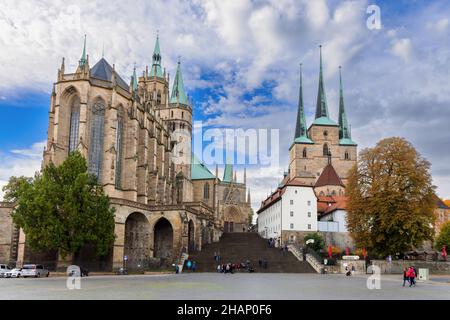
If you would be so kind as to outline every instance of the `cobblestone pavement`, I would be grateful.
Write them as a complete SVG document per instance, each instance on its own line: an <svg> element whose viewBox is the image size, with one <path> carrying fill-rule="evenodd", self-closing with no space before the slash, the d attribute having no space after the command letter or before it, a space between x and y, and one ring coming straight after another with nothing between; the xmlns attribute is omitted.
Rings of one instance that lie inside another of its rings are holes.
<svg viewBox="0 0 450 320"><path fill-rule="evenodd" d="M402 287L401 275L381 275L381 289L369 290L366 285L367 275L359 275L348 277L341 275L295 274L236 274L192 273L190 274L135 275L123 276L92 276L81 279L81 290L67 290L65 277L55 277L35 279L0 279L0 299L151 299L172 299L176 300L195 299L207 300L212 299L232 299L237 300L250 299L265 299L269 300L286 299L407 299L450 299L450 283L440 278L436 281L418 282L417 287Z"/></svg>

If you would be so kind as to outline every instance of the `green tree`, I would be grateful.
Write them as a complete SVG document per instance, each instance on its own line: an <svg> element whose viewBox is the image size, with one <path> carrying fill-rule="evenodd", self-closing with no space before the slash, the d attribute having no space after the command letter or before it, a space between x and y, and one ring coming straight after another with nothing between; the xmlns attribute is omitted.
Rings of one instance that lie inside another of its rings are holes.
<svg viewBox="0 0 450 320"><path fill-rule="evenodd" d="M317 252L320 252L324 247L325 246L325 242L322 236L317 232L313 232L315 233L309 233L304 236L304 238L305 244L307 240L313 239L314 241L315 242L309 245Z"/></svg>
<svg viewBox="0 0 450 320"><path fill-rule="evenodd" d="M435 249L439 251L441 250L444 245L446 246L447 250L450 250L450 221L448 221L441 226L439 234L436 239L435 244Z"/></svg>
<svg viewBox="0 0 450 320"><path fill-rule="evenodd" d="M348 213L347 218L348 228L352 236L359 247L365 246L376 254L384 255L401 253L419 245L425 240L432 239L434 231L432 226L435 218L433 212L435 206L433 201L434 189L429 171L430 163L419 154L409 142L402 138L394 137L379 141L375 147L364 149L360 153L357 165L350 170L346 192L348 196Z"/></svg>
<svg viewBox="0 0 450 320"><path fill-rule="evenodd" d="M23 229L30 247L39 250L59 249L63 257L67 254L75 254L86 244L94 245L99 256L106 255L109 251L115 239L114 230L114 209L110 207L109 198L105 195L102 187L98 185L96 177L87 172L86 159L78 152L74 152L58 167L51 163L43 169L41 173L37 173L33 179L22 177L12 177L4 188L5 194L5 200L17 203L12 215L14 223Z"/></svg>

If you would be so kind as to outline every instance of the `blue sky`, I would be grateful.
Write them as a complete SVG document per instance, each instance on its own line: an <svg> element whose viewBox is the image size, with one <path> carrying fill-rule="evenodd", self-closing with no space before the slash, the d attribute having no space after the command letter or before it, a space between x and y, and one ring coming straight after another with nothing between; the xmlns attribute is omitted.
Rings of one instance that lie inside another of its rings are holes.
<svg viewBox="0 0 450 320"><path fill-rule="evenodd" d="M280 129L280 166L275 168L248 166L248 174L254 209L270 189L275 188L287 166L288 148L292 141L298 95L298 64L303 63L304 95L308 124L312 123L317 91L318 71L318 45L323 44L325 85L331 117L337 120L338 100L338 66L342 65L345 101L354 140L359 143L359 149L372 146L380 139L391 136L405 136L432 164L432 174L439 196L450 198L450 129L450 88L449 84L450 64L450 6L448 1L372 1L358 0L342 1L270 0L214 1L136 1L131 4L121 1L95 2L84 0L68 6L62 0L45 0L35 3L7 0L0 9L0 43L3 49L0 53L0 185L11 175L30 175L39 168L42 150L46 137L49 97L62 57L66 58L66 70L73 71L81 54L83 34L87 34L91 66L100 58L104 46L106 59L115 66L124 79L128 82L135 61L140 71L150 64L157 30L159 30L163 64L171 75L175 74L177 58L181 56L184 81L187 91L194 100L194 118L214 127ZM371 3L380 6L382 29L368 30L366 9Z"/></svg>

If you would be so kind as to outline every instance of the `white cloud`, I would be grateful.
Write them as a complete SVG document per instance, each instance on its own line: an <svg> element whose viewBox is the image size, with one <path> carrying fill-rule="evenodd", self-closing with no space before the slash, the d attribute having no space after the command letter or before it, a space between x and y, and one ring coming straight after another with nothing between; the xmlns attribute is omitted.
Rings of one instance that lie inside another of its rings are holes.
<svg viewBox="0 0 450 320"><path fill-rule="evenodd" d="M1 190L4 185L6 185L11 176L20 176L33 177L36 171L39 171L41 167L43 147L47 143L45 142L38 142L33 144L30 148L21 150L12 150L9 152L0 152L0 202L3 198L3 193Z"/></svg>
<svg viewBox="0 0 450 320"><path fill-rule="evenodd" d="M412 47L411 40L407 38L404 38L400 39L396 39L393 41L392 48L392 53L397 56L401 58L403 61L408 62L410 58L412 51Z"/></svg>

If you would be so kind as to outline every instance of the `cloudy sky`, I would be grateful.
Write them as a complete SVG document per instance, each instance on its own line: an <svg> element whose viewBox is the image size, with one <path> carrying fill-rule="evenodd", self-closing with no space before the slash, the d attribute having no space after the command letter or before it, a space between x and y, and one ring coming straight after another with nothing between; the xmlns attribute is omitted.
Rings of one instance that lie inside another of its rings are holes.
<svg viewBox="0 0 450 320"><path fill-rule="evenodd" d="M30 1L18 0L4 0L0 9L0 99L0 185L5 183L11 175L31 175L39 168L46 134L49 97L62 57L66 58L66 70L74 70L81 54L83 35L87 34L91 65L100 58L104 47L105 57L119 72L125 80L129 80L135 62L140 71L150 64L156 35L159 30L163 64L173 76L177 59L181 57L185 87L194 100L194 118L211 127L266 128L280 129L280 167L247 166L254 209L271 189L275 188L287 166L288 150L293 138L298 93L299 63L303 63L304 94L308 124L313 120L318 80L319 44L323 45L325 85L331 117L337 120L338 100L338 66L342 65L346 107L354 138L360 149L372 146L383 137L402 136L412 142L422 155L431 161L433 179L440 197L450 198L450 42L450 4L444 0L387 1L371 0L328 1L322 0L226 1L222 0L162 1L76 1L68 6L67 1L53 0ZM370 4L376 4L381 10L381 29L369 29L365 21L371 16L366 11Z"/></svg>

